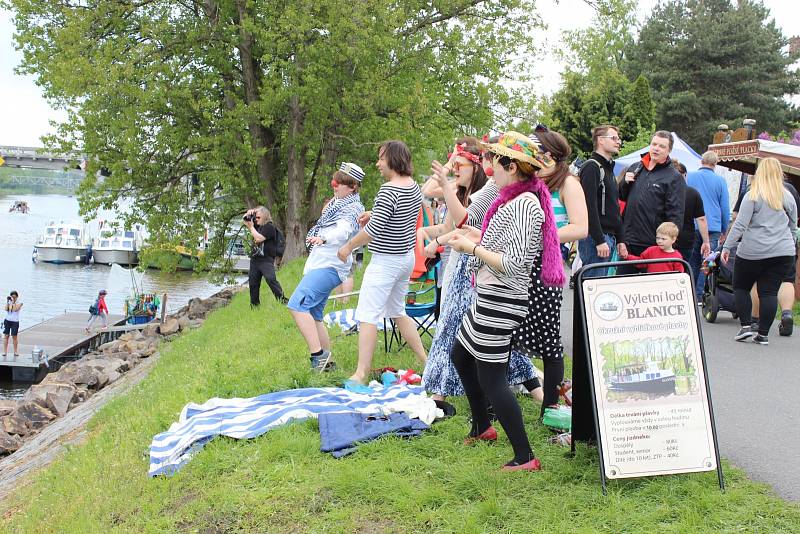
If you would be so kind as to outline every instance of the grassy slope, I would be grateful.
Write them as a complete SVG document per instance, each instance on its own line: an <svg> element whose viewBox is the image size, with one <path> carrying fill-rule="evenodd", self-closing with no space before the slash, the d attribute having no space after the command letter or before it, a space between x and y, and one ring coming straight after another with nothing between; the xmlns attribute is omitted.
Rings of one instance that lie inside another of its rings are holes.
<svg viewBox="0 0 800 534"><path fill-rule="evenodd" d="M460 415L435 425L425 436L410 441L388 438L362 446L353 457L337 460L320 453L316 421L288 425L256 439L241 441L224 438L214 440L173 478L148 479L148 446L153 435L168 428L186 402L202 402L211 397L251 396L280 389L338 383L355 364L356 337L335 337L333 343L341 371L332 375L317 376L308 371L305 347L287 313L265 294L261 310L251 312L244 292L227 308L215 312L202 327L163 347L161 360L149 377L129 394L110 403L90 422L88 443L74 448L1 505L0 531L24 532L231 531L256 532L409 532L413 531L456 532L654 532L781 532L800 531L800 508L777 499L764 486L749 481L741 471L726 466L727 493L718 491L715 473L631 480L611 483L608 497L601 495L596 451L582 446L576 459L565 458L564 449L545 444L548 433L535 421L539 406L524 398L524 413L534 446L545 467L540 474L501 474L497 468L511 456L510 447L503 437L498 445L467 448L460 444L467 427L468 410L463 399L454 400ZM387 356L379 349L375 364L413 365L409 351ZM282 270L279 277L285 288L293 287L300 274L299 262Z"/></svg>

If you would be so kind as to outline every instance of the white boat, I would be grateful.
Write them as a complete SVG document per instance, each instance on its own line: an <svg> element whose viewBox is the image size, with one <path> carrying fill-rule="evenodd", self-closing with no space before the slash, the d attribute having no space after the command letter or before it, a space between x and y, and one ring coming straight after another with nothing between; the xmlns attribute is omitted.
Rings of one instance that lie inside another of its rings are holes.
<svg viewBox="0 0 800 534"><path fill-rule="evenodd" d="M101 264L138 265L138 254L143 242L142 232L138 228L134 230L117 228L113 223L101 223L100 232L100 237L94 239L92 250L92 256L95 263Z"/></svg>
<svg viewBox="0 0 800 534"><path fill-rule="evenodd" d="M227 249L223 258L223 265L230 265L230 270L236 272L241 272L245 273L249 271L250 263L250 258L241 239L231 239L228 244Z"/></svg>
<svg viewBox="0 0 800 534"><path fill-rule="evenodd" d="M90 257L91 249L91 240L88 236L85 225L78 223L55 223L51 222L45 229L43 233L38 239L34 249L34 261L59 264L70 263L86 263Z"/></svg>

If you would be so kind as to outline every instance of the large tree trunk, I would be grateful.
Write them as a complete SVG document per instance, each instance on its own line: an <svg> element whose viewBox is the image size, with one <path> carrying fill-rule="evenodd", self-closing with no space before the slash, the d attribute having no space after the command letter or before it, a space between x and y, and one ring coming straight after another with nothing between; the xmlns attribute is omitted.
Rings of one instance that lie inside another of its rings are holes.
<svg viewBox="0 0 800 534"><path fill-rule="evenodd" d="M298 95L292 95L289 102L289 118L287 172L287 196L285 226L286 243L285 260L290 260L306 253L304 242L306 231L304 220L305 173L306 159L308 147L303 141L303 137L305 114L300 105Z"/></svg>

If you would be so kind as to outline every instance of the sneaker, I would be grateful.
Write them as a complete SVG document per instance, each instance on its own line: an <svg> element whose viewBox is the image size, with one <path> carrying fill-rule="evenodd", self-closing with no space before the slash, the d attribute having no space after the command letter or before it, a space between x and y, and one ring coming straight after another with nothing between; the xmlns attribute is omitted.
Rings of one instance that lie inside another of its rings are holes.
<svg viewBox="0 0 800 534"><path fill-rule="evenodd" d="M281 304L283 305L287 305L289 301L289 300L287 297L283 296L278 299Z"/></svg>
<svg viewBox="0 0 800 534"><path fill-rule="evenodd" d="M767 345L769 344L768 337L760 334L756 334L752 339L754 343L762 345Z"/></svg>
<svg viewBox="0 0 800 534"><path fill-rule="evenodd" d="M323 350L322 355L314 357L310 357L311 365L312 369L321 372L326 372L330 371L335 370L336 366L335 362L332 361L332 353L327 350Z"/></svg>
<svg viewBox="0 0 800 534"><path fill-rule="evenodd" d="M753 331L751 326L742 326L739 331L733 338L737 341L745 341L755 336L756 332Z"/></svg>
<svg viewBox="0 0 800 534"><path fill-rule="evenodd" d="M793 331L793 318L790 312L782 315L778 328L780 336L791 336Z"/></svg>

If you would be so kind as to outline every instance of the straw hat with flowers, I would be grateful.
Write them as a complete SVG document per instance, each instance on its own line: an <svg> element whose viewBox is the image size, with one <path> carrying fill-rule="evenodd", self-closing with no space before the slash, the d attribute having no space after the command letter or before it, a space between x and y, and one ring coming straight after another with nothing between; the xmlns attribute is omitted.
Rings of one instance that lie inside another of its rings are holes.
<svg viewBox="0 0 800 534"><path fill-rule="evenodd" d="M507 131L500 136L496 143L480 143L481 150L502 156L506 156L514 160L524 162L532 165L538 168L549 168L554 166L555 162L549 154L543 148L535 135L527 136L517 132L511 131Z"/></svg>

